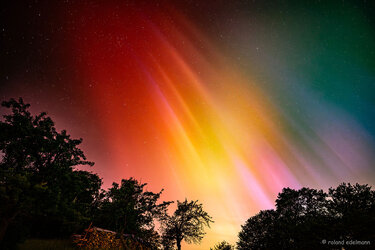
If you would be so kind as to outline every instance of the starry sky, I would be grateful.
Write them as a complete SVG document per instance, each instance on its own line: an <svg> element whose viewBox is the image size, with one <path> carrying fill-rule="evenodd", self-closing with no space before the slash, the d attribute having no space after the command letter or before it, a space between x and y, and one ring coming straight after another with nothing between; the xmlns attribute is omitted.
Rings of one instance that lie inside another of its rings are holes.
<svg viewBox="0 0 375 250"><path fill-rule="evenodd" d="M156 192L164 188L163 200L199 199L215 222L200 246L186 245L184 249L207 249L218 241L225 240L235 244L241 223L262 209L272 208L278 192L284 187L299 188L303 186L326 189L344 182L375 184L375 22L374 3L369 1L254 1L65 1L9 1L1 6L0 39L0 96L2 100L20 96L31 105L34 112L46 111L55 121L58 129L67 129L73 137L83 138L82 148L90 160L97 164L89 170L100 174L106 187L123 178L133 177L147 183L150 190Z"/></svg>

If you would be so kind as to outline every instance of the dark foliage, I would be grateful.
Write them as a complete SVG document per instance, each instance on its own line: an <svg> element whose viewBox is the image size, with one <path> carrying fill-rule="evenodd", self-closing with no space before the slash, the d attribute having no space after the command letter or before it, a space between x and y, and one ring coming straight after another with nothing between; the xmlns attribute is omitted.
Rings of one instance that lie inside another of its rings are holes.
<svg viewBox="0 0 375 250"><path fill-rule="evenodd" d="M227 242L225 241L223 241L219 243L214 246L214 248L210 248L210 250L234 250L234 246L233 246Z"/></svg>
<svg viewBox="0 0 375 250"><path fill-rule="evenodd" d="M330 200L328 206L331 218L335 226L333 234L336 237L340 236L340 239L349 240L371 240L371 243L375 242L375 191L370 189L372 188L367 185L361 185L357 184L353 185L349 184L343 184L334 189L330 188L329 193Z"/></svg>
<svg viewBox="0 0 375 250"><path fill-rule="evenodd" d="M248 219L242 227L237 244L238 249L315 249L334 248L334 246L327 244L329 241L350 240L369 241L374 242L375 238L375 230L373 226L375 222L375 192L367 185L354 185L342 183L335 189L331 188L328 193L318 190L307 188L303 188L297 191L286 187L278 196L276 203L276 210L270 210L262 211L256 215ZM351 245L345 245L345 249L350 249Z"/></svg>
<svg viewBox="0 0 375 250"><path fill-rule="evenodd" d="M188 202L185 198L185 201L181 202L177 201L177 208L173 215L165 217L163 221L163 243L166 249L171 249L175 244L179 250L181 249L181 243L183 239L188 243L200 243L200 242L205 234L204 230L204 226L210 226L210 223L213 223L212 217L208 215L208 213L203 210L203 206L196 201L192 201Z"/></svg>
<svg viewBox="0 0 375 250"><path fill-rule="evenodd" d="M156 232L154 223L156 219L160 219L165 217L167 208L171 202L163 202L158 205L158 201L162 192L156 193L145 191L144 188L147 184L140 184L137 180L131 178L121 180L121 185L114 183L108 191L103 193L103 198L99 205L95 220L95 224L101 227L118 232L119 233L131 234L141 239L153 248L157 248L160 244L160 235Z"/></svg>
<svg viewBox="0 0 375 250"><path fill-rule="evenodd" d="M32 232L34 236L47 236L54 237L70 234L88 222L101 186L101 179L95 174L85 171L78 171L73 168L79 165L94 165L86 159L85 155L78 147L82 140L71 139L65 130L58 133L51 118L44 113L34 116L28 111L29 106L20 97L19 102L13 99L2 103L2 106L11 110L10 114L4 115L4 120L0 122L0 149L2 158L0 164L0 240L3 247L23 238L27 232Z"/></svg>

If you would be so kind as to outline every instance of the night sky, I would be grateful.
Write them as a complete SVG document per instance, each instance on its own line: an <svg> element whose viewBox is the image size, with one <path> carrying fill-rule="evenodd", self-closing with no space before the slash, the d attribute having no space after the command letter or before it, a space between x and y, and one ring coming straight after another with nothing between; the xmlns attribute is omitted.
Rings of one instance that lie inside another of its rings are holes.
<svg viewBox="0 0 375 250"><path fill-rule="evenodd" d="M279 1L204 1L9 1L1 6L0 19L0 100L22 97L31 105L33 112L47 111L54 120L58 129L66 129L74 137L83 139L82 148L90 160L97 164L89 170L99 174L103 179L105 188L123 178L133 177L147 183L149 189L156 192L164 187L163 200L199 199L215 221L201 245L188 245L185 249L207 249L218 241L226 240L234 244L242 223L261 209L272 208L278 192L284 187L299 188L305 186L325 189L343 182L375 184L375 7L372 1Z"/></svg>

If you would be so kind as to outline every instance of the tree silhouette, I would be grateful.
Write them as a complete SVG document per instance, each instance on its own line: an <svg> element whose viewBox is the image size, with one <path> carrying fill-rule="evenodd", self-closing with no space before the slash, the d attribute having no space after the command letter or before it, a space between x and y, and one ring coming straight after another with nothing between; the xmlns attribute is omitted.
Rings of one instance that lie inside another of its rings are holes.
<svg viewBox="0 0 375 250"><path fill-rule="evenodd" d="M223 242L218 243L213 247L215 248L210 248L210 250L234 250L234 246L233 246L227 242L225 241L221 241Z"/></svg>
<svg viewBox="0 0 375 250"><path fill-rule="evenodd" d="M58 133L51 118L44 113L34 116L28 111L29 106L21 98L17 101L13 99L2 103L2 107L10 109L10 114L4 115L4 120L0 121L0 149L2 158L0 164L0 241L4 244L3 240L5 235L8 240L12 238L11 232L18 232L19 227L13 227L16 223L21 224L23 229L27 228L31 223L35 234L47 233L52 234L68 233L75 229L81 224L88 221L95 200L98 195L102 180L97 175L84 171L75 171L73 166L82 165L94 165L86 159L85 155L78 147L82 140L71 139L65 130ZM55 227L48 227L51 223Z"/></svg>
<svg viewBox="0 0 375 250"><path fill-rule="evenodd" d="M160 245L159 236L155 230L154 220L166 217L166 210L171 202L164 202L157 204L158 201L163 190L158 193L144 191L144 187L148 184L140 184L137 180L131 178L121 180L121 185L114 183L108 191L103 193L104 197L100 204L97 212L97 216L95 221L98 226L118 232L120 235L127 234L131 234L139 238L148 243L154 248Z"/></svg>
<svg viewBox="0 0 375 250"><path fill-rule="evenodd" d="M322 240L362 240L373 241L375 238L375 231L373 226L375 222L375 192L367 185L354 185L344 183L335 188L330 188L328 194L322 191L308 188L303 188L299 190L295 190L288 188L284 188L276 200L276 210L269 210L263 211L247 220L239 234L239 239L237 246L239 250L248 249L320 249L328 248L331 246L322 244ZM345 245L345 248L350 248L350 246Z"/></svg>
<svg viewBox="0 0 375 250"><path fill-rule="evenodd" d="M334 189L330 187L329 192L329 211L335 226L333 234L336 238L347 240L366 240L375 239L375 232L374 228L375 222L375 191L371 189L371 187L367 185L362 185L356 184L354 185L343 183Z"/></svg>
<svg viewBox="0 0 375 250"><path fill-rule="evenodd" d="M258 213L258 214L248 219L242 227L242 229L239 234L239 241L237 244L238 249L242 250L247 249L275 249L279 247L278 237L276 233L276 219L277 215L276 211L272 210L265 210Z"/></svg>
<svg viewBox="0 0 375 250"><path fill-rule="evenodd" d="M181 249L181 243L184 239L188 243L200 243L202 239L205 234L204 229L205 226L210 226L210 223L213 223L212 217L208 215L208 213L203 210L203 206L196 201L192 201L188 202L186 199L183 202L177 201L177 208L172 216L168 216L164 219L162 223L163 229L163 243L167 249L171 246L176 244L178 249L179 250Z"/></svg>
<svg viewBox="0 0 375 250"><path fill-rule="evenodd" d="M299 190L295 190L288 188L284 188L278 196L276 203L277 220L275 224L279 232L277 241L282 248L292 248L296 246L303 249L321 248L321 239L328 237L328 225L325 224L329 221L328 212L328 207L327 194L322 191L308 188L303 188Z"/></svg>

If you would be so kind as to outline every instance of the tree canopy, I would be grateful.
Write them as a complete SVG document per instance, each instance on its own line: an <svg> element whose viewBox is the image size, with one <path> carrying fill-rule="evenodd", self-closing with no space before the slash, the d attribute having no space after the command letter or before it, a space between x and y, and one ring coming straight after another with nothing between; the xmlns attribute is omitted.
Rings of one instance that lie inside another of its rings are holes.
<svg viewBox="0 0 375 250"><path fill-rule="evenodd" d="M223 241L218 243L213 247L215 248L210 248L210 250L234 250L234 246L225 241Z"/></svg>
<svg viewBox="0 0 375 250"><path fill-rule="evenodd" d="M34 116L28 110L30 106L21 99L17 100L13 99L2 102L2 107L10 109L10 113L3 116L4 120L0 121L0 149L2 158L0 164L0 213L1 217L0 230L0 242L6 235L6 239L11 239L15 236L12 233L19 233L17 224L22 224L23 230L28 229L35 234L63 235L76 229L89 220L90 215L94 201L98 195L102 182L97 175L86 171L76 170L74 166L85 165L93 166L93 162L87 161L82 150L78 147L83 139L72 139L65 130L58 132L51 118L44 112Z"/></svg>
<svg viewBox="0 0 375 250"><path fill-rule="evenodd" d="M239 250L246 249L319 249L329 247L329 245L324 245L325 242L331 240L352 240L373 241L375 238L375 231L373 226L375 222L375 192L367 185L354 185L343 183L336 188L330 188L328 193L318 190L307 188L303 188L299 190L295 190L288 188L284 188L277 198L276 203L276 210L268 210L262 211L247 220L239 234L239 239L237 246Z"/></svg>
<svg viewBox="0 0 375 250"><path fill-rule="evenodd" d="M157 203L163 190L158 193L155 193L143 190L147 184L143 183L143 184L132 178L129 179L123 179L120 185L117 183L113 183L112 187L107 191L103 193L103 198L99 205L95 220L96 225L123 234L131 234L136 236L154 248L158 247L160 244L159 236L155 229L155 220L164 218L168 207L171 202L167 202Z"/></svg>
<svg viewBox="0 0 375 250"><path fill-rule="evenodd" d="M181 243L183 240L188 243L200 243L202 239L205 234L204 228L205 226L209 227L211 222L213 223L212 217L205 211L203 209L203 205L195 201L189 201L188 202L186 198L184 202L177 201L177 208L172 216L167 216L163 221L163 243L166 249L171 247L176 244L178 249L181 250Z"/></svg>

